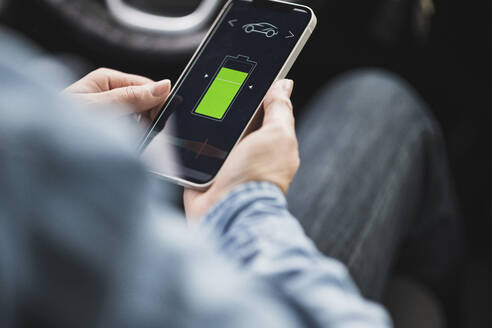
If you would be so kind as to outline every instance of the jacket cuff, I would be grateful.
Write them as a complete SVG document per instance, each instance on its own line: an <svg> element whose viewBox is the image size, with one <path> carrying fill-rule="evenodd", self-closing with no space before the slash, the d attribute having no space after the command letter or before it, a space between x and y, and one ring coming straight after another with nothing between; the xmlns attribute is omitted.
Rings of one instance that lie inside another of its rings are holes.
<svg viewBox="0 0 492 328"><path fill-rule="evenodd" d="M220 236L224 234L239 220L246 220L251 216L239 215L253 203L260 201L268 201L270 210L277 208L280 212L286 209L287 203L284 195L279 187L269 182L248 182L235 188L209 210L201 220L197 228L199 229L212 230L215 235Z"/></svg>

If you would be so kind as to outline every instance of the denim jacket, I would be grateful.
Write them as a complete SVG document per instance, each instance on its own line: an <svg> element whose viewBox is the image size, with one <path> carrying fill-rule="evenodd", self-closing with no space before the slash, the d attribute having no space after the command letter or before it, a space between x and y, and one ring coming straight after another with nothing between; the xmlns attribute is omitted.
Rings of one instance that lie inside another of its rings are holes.
<svg viewBox="0 0 492 328"><path fill-rule="evenodd" d="M304 233L299 223L289 212L282 192L274 185L264 182L252 182L239 186L209 210L196 227L187 228L181 212L170 205L171 191L156 184L134 153L132 127L86 111L59 95L59 90L70 79L70 73L12 35L2 32L0 40L0 327L7 327L232 327L385 327L391 325L388 315L381 307L362 298L343 264L320 253Z"/></svg>

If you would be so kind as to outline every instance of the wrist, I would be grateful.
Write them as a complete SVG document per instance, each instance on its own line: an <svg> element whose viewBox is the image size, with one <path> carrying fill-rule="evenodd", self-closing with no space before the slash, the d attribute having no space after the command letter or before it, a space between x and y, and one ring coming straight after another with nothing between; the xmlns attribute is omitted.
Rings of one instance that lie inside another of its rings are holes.
<svg viewBox="0 0 492 328"><path fill-rule="evenodd" d="M287 209L286 201L284 195L279 187L269 182L259 181L252 181L237 186L216 202L212 204L197 223L202 227L207 226L215 227L212 230L223 229L219 227L232 227L232 221L236 222L243 212L251 209L251 205L255 206L260 202L267 202L278 209L283 208Z"/></svg>
<svg viewBox="0 0 492 328"><path fill-rule="evenodd" d="M219 189L213 185L210 189L203 193L197 195L195 191L190 190L186 190L184 195L186 216L190 224L194 225L216 208L232 201L239 195L245 193L259 192L269 190L267 191L283 194L280 188L274 183L262 181L245 181L245 182L232 185L227 188Z"/></svg>
<svg viewBox="0 0 492 328"><path fill-rule="evenodd" d="M248 181L230 188L229 191L222 194L210 200L208 211L204 214L207 216L214 212L215 212L226 206L240 203L244 199L262 198L266 195L270 195L274 194L278 197L284 197L282 190L275 184L267 181Z"/></svg>

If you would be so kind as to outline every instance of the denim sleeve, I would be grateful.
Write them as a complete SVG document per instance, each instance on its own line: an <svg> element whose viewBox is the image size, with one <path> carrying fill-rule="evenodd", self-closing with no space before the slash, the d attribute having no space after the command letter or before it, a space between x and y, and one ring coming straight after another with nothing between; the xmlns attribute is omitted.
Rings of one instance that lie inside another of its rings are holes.
<svg viewBox="0 0 492 328"><path fill-rule="evenodd" d="M392 326L387 314L381 307L362 298L344 266L337 261L322 255L304 233L299 223L288 211L286 201L281 191L274 185L264 182L253 182L238 187L211 210L203 219L198 229L217 236L219 251L235 261L239 266L278 289L287 298L308 318L312 325L323 327L379 327Z"/></svg>
<svg viewBox="0 0 492 328"><path fill-rule="evenodd" d="M63 82L59 78L70 74L50 60L41 63L42 54L11 35L0 31L0 165L0 327L102 327L107 328L138 327L199 327L204 328L299 327L296 315L270 287L231 265L212 248L213 240L192 237L181 213L170 204L171 190L150 178L135 153L135 138L130 126L86 111L58 94Z"/></svg>
<svg viewBox="0 0 492 328"><path fill-rule="evenodd" d="M288 214L282 193L270 184L254 183L239 187L209 213L195 235L188 233L182 217L169 203L170 191L155 187L134 152L134 139L127 125L120 125L100 117L95 119L68 99L60 98L57 89L63 84L59 77L67 76L65 70L51 62L40 62L41 55L14 38L0 33L0 124L0 327L195 327L216 328L277 327L290 328L328 326L381 326L389 324L383 311L361 299L342 266L320 255L304 235L296 220ZM217 241L220 248L211 247Z"/></svg>

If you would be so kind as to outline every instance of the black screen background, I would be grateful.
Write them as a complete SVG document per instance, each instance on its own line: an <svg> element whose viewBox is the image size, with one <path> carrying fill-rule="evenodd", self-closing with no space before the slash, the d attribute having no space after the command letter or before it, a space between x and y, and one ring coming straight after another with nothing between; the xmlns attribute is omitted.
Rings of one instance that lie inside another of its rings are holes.
<svg viewBox="0 0 492 328"><path fill-rule="evenodd" d="M207 145L229 152L235 144L293 49L310 20L311 16L309 12L294 11L292 5L272 8L257 1L253 2L236 0L231 3L192 65L163 108L163 114L157 122L150 136L154 136L160 133L184 140L203 142L207 139ZM221 122L192 114L192 111L226 56L236 56L239 55L247 56L258 64ZM202 155L198 156L196 151L167 143L166 147L171 147L175 163L174 167L189 168L171 172L156 172L168 175L172 175L196 183L206 183L214 177L224 162L224 159ZM245 24L267 22L277 26L279 34L270 38L260 33L245 33L241 26ZM206 174L193 174L194 170ZM287 38L291 31L294 37ZM248 89L248 85L253 85L253 89ZM228 23L233 20L234 27ZM155 160L159 156L150 156ZM209 78L203 78L207 73Z"/></svg>

